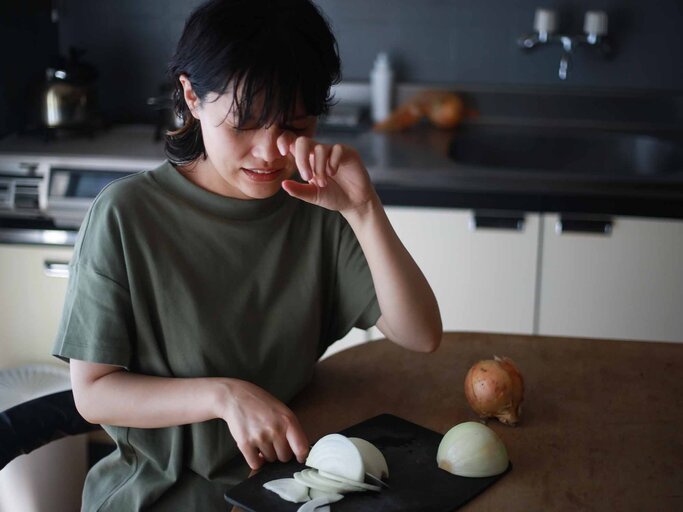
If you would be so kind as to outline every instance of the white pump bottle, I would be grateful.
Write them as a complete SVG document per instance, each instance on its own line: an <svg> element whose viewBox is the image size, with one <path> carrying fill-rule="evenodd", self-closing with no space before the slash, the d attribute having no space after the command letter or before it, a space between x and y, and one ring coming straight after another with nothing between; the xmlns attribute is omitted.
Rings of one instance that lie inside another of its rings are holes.
<svg viewBox="0 0 683 512"><path fill-rule="evenodd" d="M394 76L388 56L385 52L380 52L377 57L370 75L371 96L372 118L373 122L380 122L386 119L391 112L394 80Z"/></svg>

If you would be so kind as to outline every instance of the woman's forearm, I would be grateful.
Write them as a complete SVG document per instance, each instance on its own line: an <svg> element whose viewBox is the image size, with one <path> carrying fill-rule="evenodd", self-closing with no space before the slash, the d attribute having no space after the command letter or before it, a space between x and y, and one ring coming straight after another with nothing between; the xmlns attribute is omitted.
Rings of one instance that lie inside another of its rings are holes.
<svg viewBox="0 0 683 512"><path fill-rule="evenodd" d="M265 390L247 381L228 378L171 378L148 376L125 371L120 367L72 359L70 363L73 392L77 408L83 417L92 423L139 428L160 428L195 423L218 418L225 421L237 446L251 467L255 470L266 461L279 460L286 463L294 454L301 463L307 457L309 442L297 418L287 406Z"/></svg>
<svg viewBox="0 0 683 512"><path fill-rule="evenodd" d="M159 428L199 422L216 418L220 396L229 385L228 379L208 378L166 378L143 375L121 370L111 372L91 380L74 378L73 367L72 376L75 401L79 411L86 420L93 423L142 428Z"/></svg>
<svg viewBox="0 0 683 512"><path fill-rule="evenodd" d="M378 326L387 337L407 348L422 351L433 351L438 347L442 334L442 324L437 302L432 290L423 274L396 234L378 197L367 208L343 213L354 231L362 248L370 269L382 315Z"/></svg>

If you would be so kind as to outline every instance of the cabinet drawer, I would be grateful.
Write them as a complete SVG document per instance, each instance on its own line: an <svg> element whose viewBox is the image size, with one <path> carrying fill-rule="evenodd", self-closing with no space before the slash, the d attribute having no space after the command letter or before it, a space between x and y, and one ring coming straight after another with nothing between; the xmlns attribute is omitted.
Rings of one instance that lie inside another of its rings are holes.
<svg viewBox="0 0 683 512"><path fill-rule="evenodd" d="M533 329L539 218L539 214L506 214L502 212L486 212L476 217L473 211L448 209L413 207L386 207L387 213L396 232L427 278L439 302L444 330L466 330L531 334Z"/></svg>
<svg viewBox="0 0 683 512"><path fill-rule="evenodd" d="M586 226L597 226L599 222L588 223L572 222L578 230L561 230L559 214L545 214L543 224L539 317L539 334L664 341L683 341L683 222L671 220L615 217L609 229L587 229Z"/></svg>
<svg viewBox="0 0 683 512"><path fill-rule="evenodd" d="M2 295L2 308L0 308L0 337L3 355L0 364L0 368L4 368L33 363L55 363L56 359L51 354L52 345L55 337L60 319L68 281L64 274L65 265L70 261L73 249L36 246L0 245L0 287Z"/></svg>

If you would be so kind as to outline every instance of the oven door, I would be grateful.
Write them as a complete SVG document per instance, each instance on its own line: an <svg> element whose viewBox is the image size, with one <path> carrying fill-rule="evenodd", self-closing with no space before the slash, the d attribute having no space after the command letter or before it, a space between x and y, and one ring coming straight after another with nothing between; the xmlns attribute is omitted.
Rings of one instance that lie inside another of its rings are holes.
<svg viewBox="0 0 683 512"><path fill-rule="evenodd" d="M53 220L56 227L78 229L94 199L105 186L115 180L143 170L145 167L124 168L117 168L113 166L71 165L56 164L50 166L46 175L46 215Z"/></svg>

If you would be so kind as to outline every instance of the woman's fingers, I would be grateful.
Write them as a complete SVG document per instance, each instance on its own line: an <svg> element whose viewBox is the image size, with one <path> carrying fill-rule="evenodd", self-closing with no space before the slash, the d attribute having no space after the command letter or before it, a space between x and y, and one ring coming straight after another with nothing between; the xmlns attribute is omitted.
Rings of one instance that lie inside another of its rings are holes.
<svg viewBox="0 0 683 512"><path fill-rule="evenodd" d="M296 141L297 137L295 134L289 131L285 131L277 138L276 143L279 153L283 156L287 156L290 151L290 146Z"/></svg>
<svg viewBox="0 0 683 512"><path fill-rule="evenodd" d="M274 449L276 453L277 459L282 462L287 462L291 460L293 452L285 436L283 435L274 439L273 444Z"/></svg>
<svg viewBox="0 0 683 512"><path fill-rule="evenodd" d="M309 451L309 442L296 416L292 415L289 427L286 432L287 441L299 463L304 463Z"/></svg>
<svg viewBox="0 0 683 512"><path fill-rule="evenodd" d="M307 181L311 181L315 175L309 158L311 153L312 145L312 140L305 137L299 137L294 144L294 149L293 153L295 158L296 164L303 179Z"/></svg>
<svg viewBox="0 0 683 512"><path fill-rule="evenodd" d="M334 144L331 149L328 164L332 173L331 175L334 176L337 172L343 156L344 148L341 144Z"/></svg>
<svg viewBox="0 0 683 512"><path fill-rule="evenodd" d="M259 449L252 445L253 444L243 442L241 443L237 443L238 448L243 455L247 463L252 470L256 470L260 468L263 463L263 459L259 455Z"/></svg>
<svg viewBox="0 0 683 512"><path fill-rule="evenodd" d="M278 455L273 445L273 440L269 439L266 439L259 444L259 449L263 456L266 461L271 462L278 460Z"/></svg>
<svg viewBox="0 0 683 512"><path fill-rule="evenodd" d="M319 186L323 187L327 185L327 167L328 157L330 152L329 147L318 143L313 149L314 159L315 163L314 168L316 176L319 181Z"/></svg>
<svg viewBox="0 0 683 512"><path fill-rule="evenodd" d="M314 183L321 188L327 186L327 177L336 175L343 156L344 148L341 144L332 145L320 144L307 137L298 137L288 146L289 150L294 156L297 167L302 178L306 181ZM285 144L286 139L284 133L277 141L281 154L285 146L281 148L281 144Z"/></svg>

